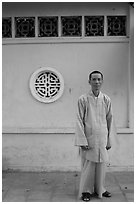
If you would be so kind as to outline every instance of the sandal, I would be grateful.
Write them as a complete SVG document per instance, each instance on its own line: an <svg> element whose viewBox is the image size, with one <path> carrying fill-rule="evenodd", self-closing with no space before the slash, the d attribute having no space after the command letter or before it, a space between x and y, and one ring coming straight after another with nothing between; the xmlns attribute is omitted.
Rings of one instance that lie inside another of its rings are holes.
<svg viewBox="0 0 136 204"><path fill-rule="evenodd" d="M90 201L91 195L91 194L87 192L83 192L85 193L82 193L82 200L86 202Z"/></svg>
<svg viewBox="0 0 136 204"><path fill-rule="evenodd" d="M111 197L111 193L107 191L106 191L101 195L104 197Z"/></svg>
<svg viewBox="0 0 136 204"><path fill-rule="evenodd" d="M104 197L111 197L111 193L107 191L106 191L101 195ZM98 195L95 191L94 194L95 196L99 196Z"/></svg>

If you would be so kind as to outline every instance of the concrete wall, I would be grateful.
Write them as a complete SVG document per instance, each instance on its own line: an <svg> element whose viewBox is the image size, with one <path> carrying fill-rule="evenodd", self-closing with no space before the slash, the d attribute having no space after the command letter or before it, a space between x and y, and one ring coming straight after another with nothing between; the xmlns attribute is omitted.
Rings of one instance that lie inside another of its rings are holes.
<svg viewBox="0 0 136 204"><path fill-rule="evenodd" d="M26 171L52 171L56 170L61 171L73 171L80 170L80 157L78 153L78 148L74 147L74 134L3 134L3 169L5 170L10 169ZM116 139L113 144L113 148L109 152L109 158L108 169L109 171L126 170L133 170L133 164L134 138L132 134L128 135L129 134L118 134Z"/></svg>
<svg viewBox="0 0 136 204"><path fill-rule="evenodd" d="M130 22L128 27L130 34L130 38L122 37L117 39L113 38L91 39L41 39L19 39L3 40L3 46L2 50L3 60L3 145L3 169L36 170L76 170L80 168L80 160L77 149L74 145L74 138L77 100L79 96L89 90L88 79L88 74L93 70L98 69L104 73L104 83L102 91L108 94L112 100L115 119L118 134L113 149L110 153L110 166L115 169L131 169L133 165L133 101L130 102L129 95L133 96L133 79L132 81L133 74L133 12L129 13L129 7L127 3L100 3L99 5L95 3L68 3L35 4L23 3L3 3L3 16L32 16L55 15L90 15L90 13L96 15L127 15ZM29 80L32 73L40 67L52 67L58 70L64 78L65 87L64 92L61 98L55 102L50 104L43 104L34 99L29 90ZM126 151L127 148L131 151Z"/></svg>
<svg viewBox="0 0 136 204"><path fill-rule="evenodd" d="M32 128L41 127L69 127L74 126L77 98L82 94L89 90L88 77L89 72L97 68L104 73L104 80L103 91L107 93L111 98L113 102L113 106L117 125L124 128L127 127L127 88L128 50L128 43L77 43L67 44L53 44L55 45L47 44L42 45L36 44L30 44L3 46L3 101L4 99L3 108L3 126L6 127L23 128L28 127ZM44 66L57 68L56 69L61 73L64 78L65 88L63 96L59 100L54 103L48 104L42 104L35 100L31 94L29 88L29 80L32 73L39 68Z"/></svg>

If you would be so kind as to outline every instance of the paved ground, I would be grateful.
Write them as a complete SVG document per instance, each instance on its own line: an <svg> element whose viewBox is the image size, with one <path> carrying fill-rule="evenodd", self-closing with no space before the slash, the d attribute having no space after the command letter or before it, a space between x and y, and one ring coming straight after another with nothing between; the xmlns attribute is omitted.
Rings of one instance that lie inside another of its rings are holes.
<svg viewBox="0 0 136 204"><path fill-rule="evenodd" d="M3 180L2 201L5 202L80 202L77 197L78 191L79 182L80 174L76 172L52 172L48 173L44 172L35 173L19 172L3 172ZM106 175L106 189L112 193L112 198L104 198L100 199L96 197L92 198L91 202L134 202L134 172L111 172Z"/></svg>

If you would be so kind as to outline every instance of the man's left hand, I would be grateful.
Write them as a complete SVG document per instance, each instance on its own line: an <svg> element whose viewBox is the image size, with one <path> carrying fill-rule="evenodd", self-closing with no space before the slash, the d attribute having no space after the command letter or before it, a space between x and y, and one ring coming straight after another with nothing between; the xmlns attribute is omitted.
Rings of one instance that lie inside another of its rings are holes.
<svg viewBox="0 0 136 204"><path fill-rule="evenodd" d="M106 148L106 150L109 150L111 147L110 141L108 140Z"/></svg>

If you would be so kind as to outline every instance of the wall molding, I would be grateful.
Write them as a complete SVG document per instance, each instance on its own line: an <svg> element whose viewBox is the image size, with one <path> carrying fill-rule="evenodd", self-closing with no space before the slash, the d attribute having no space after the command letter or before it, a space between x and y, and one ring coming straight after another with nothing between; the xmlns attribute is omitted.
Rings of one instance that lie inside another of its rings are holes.
<svg viewBox="0 0 136 204"><path fill-rule="evenodd" d="M66 37L58 37L57 39L53 37L51 39L47 37L48 38L43 38L41 39L37 38L33 38L15 39L3 39L2 41L2 45L6 45L23 44L54 44L71 43L129 43L129 37L122 37L118 36L118 37L86 37L87 38L81 37L75 37L70 38Z"/></svg>
<svg viewBox="0 0 136 204"><path fill-rule="evenodd" d="M75 127L56 127L52 128L54 127L41 128L25 127L3 127L2 132L4 134L32 134L75 134ZM134 130L131 128L117 128L117 134L134 134Z"/></svg>
<svg viewBox="0 0 136 204"><path fill-rule="evenodd" d="M80 165L76 166L59 166L61 165L57 166L56 165L54 166L49 165L47 166L30 166L15 165L11 165L7 167L3 167L3 169L2 170L6 172L40 172L38 171L43 172L55 172L59 171L64 172L76 172L80 173L81 169ZM109 166L111 167L107 167L106 171L109 172L134 172L134 166Z"/></svg>

